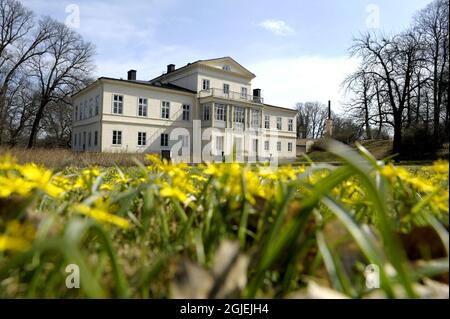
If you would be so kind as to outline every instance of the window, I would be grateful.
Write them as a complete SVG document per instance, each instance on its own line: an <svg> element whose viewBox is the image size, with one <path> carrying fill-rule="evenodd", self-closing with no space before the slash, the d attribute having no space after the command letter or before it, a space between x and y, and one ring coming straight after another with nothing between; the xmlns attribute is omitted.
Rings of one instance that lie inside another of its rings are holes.
<svg viewBox="0 0 450 319"><path fill-rule="evenodd" d="M121 145L122 143L122 131L113 130L112 143L114 145Z"/></svg>
<svg viewBox="0 0 450 319"><path fill-rule="evenodd" d="M265 141L264 144L264 149L267 151L269 151L269 141Z"/></svg>
<svg viewBox="0 0 450 319"><path fill-rule="evenodd" d="M247 97L247 88L245 87L241 87L241 98L242 98L246 99Z"/></svg>
<svg viewBox="0 0 450 319"><path fill-rule="evenodd" d="M223 104L215 104L216 120L219 121L226 121L226 106Z"/></svg>
<svg viewBox="0 0 450 319"><path fill-rule="evenodd" d="M292 142L289 142L288 145L288 151L291 152L292 152Z"/></svg>
<svg viewBox="0 0 450 319"><path fill-rule="evenodd" d="M258 139L253 139L252 144L252 149L254 153L257 153L258 151Z"/></svg>
<svg viewBox="0 0 450 319"><path fill-rule="evenodd" d="M95 99L95 115L98 115L99 114L99 110L100 100L99 102L100 97L98 94Z"/></svg>
<svg viewBox="0 0 450 319"><path fill-rule="evenodd" d="M183 108L182 119L185 121L189 121L190 117L190 105L186 104L185 104L181 107Z"/></svg>
<svg viewBox="0 0 450 319"><path fill-rule="evenodd" d="M222 69L226 71L231 71L231 69L230 65L223 65Z"/></svg>
<svg viewBox="0 0 450 319"><path fill-rule="evenodd" d="M224 137L222 136L216 136L216 150L220 155L223 150L224 141Z"/></svg>
<svg viewBox="0 0 450 319"><path fill-rule="evenodd" d="M277 144L277 151L281 151L281 141L278 141Z"/></svg>
<svg viewBox="0 0 450 319"><path fill-rule="evenodd" d="M239 123L243 124L245 119L245 112L244 108L240 107L235 107L234 110L234 121L235 123Z"/></svg>
<svg viewBox="0 0 450 319"><path fill-rule="evenodd" d="M87 101L84 102L83 118L84 119L88 118L87 117L88 112L87 109Z"/></svg>
<svg viewBox="0 0 450 319"><path fill-rule="evenodd" d="M160 138L161 144L160 142L161 146L168 146L168 134L164 133L162 134L161 134Z"/></svg>
<svg viewBox="0 0 450 319"><path fill-rule="evenodd" d="M138 116L147 117L148 105L148 99L146 98L139 98L138 101Z"/></svg>
<svg viewBox="0 0 450 319"><path fill-rule="evenodd" d="M223 87L223 93L225 94L229 94L229 90L230 88L229 84L225 84L224 82Z"/></svg>
<svg viewBox="0 0 450 319"><path fill-rule="evenodd" d="M146 144L146 132L138 132L138 146L145 146Z"/></svg>
<svg viewBox="0 0 450 319"><path fill-rule="evenodd" d="M82 140L81 139L81 131L78 135L78 140L81 147Z"/></svg>
<svg viewBox="0 0 450 319"><path fill-rule="evenodd" d="M269 115L265 115L265 121L264 125L265 129L270 129L270 117Z"/></svg>
<svg viewBox="0 0 450 319"><path fill-rule="evenodd" d="M83 147L85 147L86 143L86 132L83 132Z"/></svg>
<svg viewBox="0 0 450 319"><path fill-rule="evenodd" d="M282 119L281 117L277 117L277 129L280 130L282 129Z"/></svg>
<svg viewBox="0 0 450 319"><path fill-rule="evenodd" d="M94 134L94 146L97 146L98 144L98 131L95 131Z"/></svg>
<svg viewBox="0 0 450 319"><path fill-rule="evenodd" d="M79 120L82 120L83 116L82 114L83 112L83 108L81 103L80 102L79 116Z"/></svg>
<svg viewBox="0 0 450 319"><path fill-rule="evenodd" d="M92 97L89 101L89 117L90 119L93 115L93 101Z"/></svg>
<svg viewBox="0 0 450 319"><path fill-rule="evenodd" d="M293 131L293 119L288 119L288 131Z"/></svg>
<svg viewBox="0 0 450 319"><path fill-rule="evenodd" d="M78 119L78 105L76 105L75 108L75 121L79 120Z"/></svg>
<svg viewBox="0 0 450 319"><path fill-rule="evenodd" d="M210 119L210 106L209 104L205 104L204 106L203 104L203 120L205 121L209 121Z"/></svg>
<svg viewBox="0 0 450 319"><path fill-rule="evenodd" d="M113 113L116 114L123 114L123 96L121 95L114 95L113 98Z"/></svg>
<svg viewBox="0 0 450 319"><path fill-rule="evenodd" d="M78 145L77 144L77 134L74 134L74 146Z"/></svg>
<svg viewBox="0 0 450 319"><path fill-rule="evenodd" d="M205 90L209 90L210 88L210 80L204 79L203 78L202 85L202 89Z"/></svg>
<svg viewBox="0 0 450 319"><path fill-rule="evenodd" d="M91 132L88 132L88 146L90 147L91 146L92 136Z"/></svg>
<svg viewBox="0 0 450 319"><path fill-rule="evenodd" d="M170 102L166 101L162 101L161 108L161 118L165 119L169 119L170 113Z"/></svg>
<svg viewBox="0 0 450 319"><path fill-rule="evenodd" d="M258 110L252 110L252 126L255 127L259 127L260 123L260 111Z"/></svg>

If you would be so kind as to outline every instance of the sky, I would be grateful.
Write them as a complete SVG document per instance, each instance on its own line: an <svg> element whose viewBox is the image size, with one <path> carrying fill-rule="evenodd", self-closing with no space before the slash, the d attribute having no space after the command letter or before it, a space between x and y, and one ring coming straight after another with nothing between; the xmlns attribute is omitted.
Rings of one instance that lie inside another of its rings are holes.
<svg viewBox="0 0 450 319"><path fill-rule="evenodd" d="M195 60L231 56L257 76L252 82L252 88L261 88L265 103L294 108L297 102L318 101L325 103L331 99L333 111L341 112L345 96L340 83L358 66L358 60L349 57L348 50L354 37L367 31L398 32L408 27L414 14L428 4L430 0L241 0L73 0L20 0L24 5L39 15L48 15L72 27L96 47L95 61L96 65L95 75L124 78L128 69L136 69L138 80L149 80L164 72L167 64L176 64L177 68Z"/></svg>

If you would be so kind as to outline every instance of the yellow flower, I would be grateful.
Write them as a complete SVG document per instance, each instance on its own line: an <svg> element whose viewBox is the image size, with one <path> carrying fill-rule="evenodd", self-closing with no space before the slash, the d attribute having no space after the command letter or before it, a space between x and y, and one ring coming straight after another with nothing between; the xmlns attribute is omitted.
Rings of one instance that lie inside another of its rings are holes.
<svg viewBox="0 0 450 319"><path fill-rule="evenodd" d="M34 189L34 184L20 177L15 176L11 175L6 177L4 176L0 176L0 197L8 197L14 194L21 196L26 196Z"/></svg>
<svg viewBox="0 0 450 319"><path fill-rule="evenodd" d="M160 191L160 196L165 197L174 198L178 200L183 203L186 203L188 199L187 195L183 192L177 188L172 187L168 185L165 185Z"/></svg>
<svg viewBox="0 0 450 319"><path fill-rule="evenodd" d="M99 208L93 208L83 204L79 204L74 207L75 211L79 213L97 220L101 222L105 222L113 224L124 229L128 229L131 225L128 220L116 215L111 214L104 210Z"/></svg>
<svg viewBox="0 0 450 319"><path fill-rule="evenodd" d="M0 251L12 250L15 251L26 251L31 246L29 242L27 240L20 238L13 237L6 235L0 235Z"/></svg>

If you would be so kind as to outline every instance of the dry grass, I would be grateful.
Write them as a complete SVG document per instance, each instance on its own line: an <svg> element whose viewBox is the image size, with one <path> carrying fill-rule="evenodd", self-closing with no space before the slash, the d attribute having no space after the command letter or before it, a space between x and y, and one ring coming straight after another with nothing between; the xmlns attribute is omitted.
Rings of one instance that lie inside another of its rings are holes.
<svg viewBox="0 0 450 319"><path fill-rule="evenodd" d="M0 155L9 154L13 155L21 164L33 162L51 168L58 170L69 166L82 167L95 165L97 166L108 167L116 165L121 166L136 166L135 159L144 162L144 154L118 153L77 152L74 152L68 149L63 149L59 148L51 149L38 148L34 149L16 148L0 148Z"/></svg>

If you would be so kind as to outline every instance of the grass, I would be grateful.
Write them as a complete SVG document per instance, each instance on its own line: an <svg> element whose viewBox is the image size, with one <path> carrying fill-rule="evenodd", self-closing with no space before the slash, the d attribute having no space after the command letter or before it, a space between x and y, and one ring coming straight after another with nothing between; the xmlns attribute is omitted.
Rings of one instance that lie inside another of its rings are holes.
<svg viewBox="0 0 450 319"><path fill-rule="evenodd" d="M317 285L341 297L360 298L382 297L395 298L445 297L445 289L438 293L427 284L431 279L448 289L448 162L438 162L430 166L410 170L377 161L365 148L353 149L332 142L326 149L343 163L337 167L317 162L307 166L284 166L274 169L261 165L216 164L192 166L166 163L155 156L147 157L148 166L140 165L123 170L117 167L64 168L55 173L29 164L21 165L9 157L0 158L0 298L38 297L51 298L256 298L282 298L294 295L308 297L310 287ZM76 264L80 271L80 289L66 289L66 266ZM366 286L365 267L371 263L379 268L380 288ZM433 236L413 236L417 233Z"/></svg>

